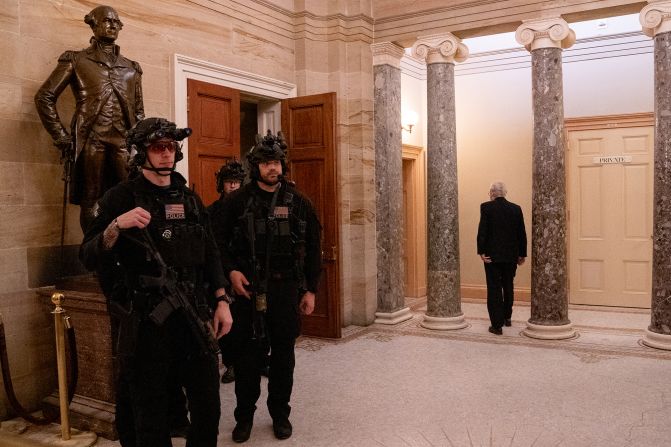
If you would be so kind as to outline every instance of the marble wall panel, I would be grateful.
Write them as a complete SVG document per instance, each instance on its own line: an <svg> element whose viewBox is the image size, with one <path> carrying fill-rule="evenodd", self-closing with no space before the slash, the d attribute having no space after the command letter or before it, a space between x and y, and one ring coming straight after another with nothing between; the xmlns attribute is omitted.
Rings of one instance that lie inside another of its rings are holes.
<svg viewBox="0 0 671 447"><path fill-rule="evenodd" d="M22 59L21 52L21 45L16 33L5 31L0 31L0 52L3 56L3 62L0 66L0 75L12 78L19 78L21 71L21 64L17 63ZM0 19L2 16L2 12L0 12Z"/></svg>
<svg viewBox="0 0 671 447"><path fill-rule="evenodd" d="M35 246L55 245L59 243L60 237L61 206L26 206L0 205L0 245L0 249Z"/></svg>
<svg viewBox="0 0 671 447"><path fill-rule="evenodd" d="M236 26L233 28L232 37L232 54L237 55L241 55L248 59L255 59L257 62L264 61L264 66L278 68L282 71L288 71L292 70L294 65L293 54L293 42L287 42L283 44L279 44L271 36L263 37Z"/></svg>
<svg viewBox="0 0 671 447"><path fill-rule="evenodd" d="M24 184L22 188L25 192L24 203L27 205L61 205L63 193L62 166L55 164L33 163L26 163L24 166L24 174L23 178Z"/></svg>
<svg viewBox="0 0 671 447"><path fill-rule="evenodd" d="M19 15L21 38L34 38L56 46L67 48L72 45L79 45L71 49L76 49L88 46L88 38L82 40L82 32L91 37L90 27L84 23L84 17L94 6L89 7L70 1L48 2L40 1L20 0Z"/></svg>
<svg viewBox="0 0 671 447"><path fill-rule="evenodd" d="M0 162L0 205L17 205L22 204L24 200L23 175L23 167L21 163L7 162Z"/></svg>
<svg viewBox="0 0 671 447"><path fill-rule="evenodd" d="M58 163L59 159L59 153L52 145L50 137L38 122L20 121L13 119L4 119L0 118L0 141L4 143L0 145L0 161L25 162L41 162Z"/></svg>
<svg viewBox="0 0 671 447"><path fill-rule="evenodd" d="M16 249L6 249L0 250L0 272L2 272L2 292L5 293L23 291L27 288L27 275L26 250L21 247Z"/></svg>
<svg viewBox="0 0 671 447"><path fill-rule="evenodd" d="M14 83L0 82L0 118L7 118L9 119L16 118L17 112L21 110L22 97L22 93L20 84Z"/></svg>
<svg viewBox="0 0 671 447"><path fill-rule="evenodd" d="M14 33L19 33L19 0L3 0L2 4L2 8L0 8L0 31L6 31Z"/></svg>
<svg viewBox="0 0 671 447"><path fill-rule="evenodd" d="M142 66L143 74L143 101L153 100L158 101L171 101L173 85L170 81L170 70L166 67L160 67L146 64Z"/></svg>
<svg viewBox="0 0 671 447"><path fill-rule="evenodd" d="M149 117L153 116L164 117L172 117L172 106L170 101L160 100L153 100L149 99L144 101L145 112L145 116Z"/></svg>

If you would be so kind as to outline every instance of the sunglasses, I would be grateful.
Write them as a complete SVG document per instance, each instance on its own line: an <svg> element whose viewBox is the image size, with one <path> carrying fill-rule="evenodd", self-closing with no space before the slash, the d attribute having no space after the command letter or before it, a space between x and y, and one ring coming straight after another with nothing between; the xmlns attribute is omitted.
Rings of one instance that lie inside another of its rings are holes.
<svg viewBox="0 0 671 447"><path fill-rule="evenodd" d="M166 150L171 153L174 153L179 147L179 143L175 142L159 142L155 143L152 143L148 148L149 151L156 154L161 154Z"/></svg>

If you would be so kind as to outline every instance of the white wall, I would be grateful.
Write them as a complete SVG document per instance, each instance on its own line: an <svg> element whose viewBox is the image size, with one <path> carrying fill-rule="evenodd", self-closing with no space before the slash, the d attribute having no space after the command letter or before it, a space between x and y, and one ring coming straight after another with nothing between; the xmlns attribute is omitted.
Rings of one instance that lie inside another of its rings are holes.
<svg viewBox="0 0 671 447"><path fill-rule="evenodd" d="M505 49L512 37L508 34L499 39L488 35L485 42L470 38L470 44L481 52L472 54L466 62L458 65L455 72L458 157L461 285L485 285L484 271L476 250L476 239L480 203L487 200L488 187L492 181L499 180L506 182L509 191L508 198L522 206L529 237L531 228L531 195L533 127L530 54L521 47ZM565 117L569 117L651 112L654 106L652 41L632 28L632 17L624 19L606 19L608 27L597 28L598 22L571 25L590 38L583 38L579 33L577 45L563 52L564 94ZM402 65L406 73L402 77L402 105L413 107L426 91L426 81ZM517 272L516 287L530 288L530 268L528 262ZM425 101L419 112L419 126L426 127ZM599 35L609 28L623 33L610 36ZM408 137L404 131L404 143L411 144ZM489 53L483 52L487 47L493 49Z"/></svg>

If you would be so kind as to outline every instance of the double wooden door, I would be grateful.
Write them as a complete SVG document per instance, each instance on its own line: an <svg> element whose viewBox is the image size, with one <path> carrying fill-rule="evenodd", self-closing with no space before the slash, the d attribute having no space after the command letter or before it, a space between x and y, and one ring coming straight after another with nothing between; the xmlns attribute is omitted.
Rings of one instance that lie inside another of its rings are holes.
<svg viewBox="0 0 671 447"><path fill-rule="evenodd" d="M341 337L341 325L339 300L338 229L338 212L335 133L336 99L335 92L283 100L281 106L282 128L288 143L288 178L296 182L297 188L313 202L322 226L322 278L316 298L315 310L312 315L303 317L303 334L322 337L337 338ZM194 133L189 139L189 182L207 205L217 199L215 172L229 159L240 156L240 94L237 90L193 80L188 80L188 122Z"/></svg>

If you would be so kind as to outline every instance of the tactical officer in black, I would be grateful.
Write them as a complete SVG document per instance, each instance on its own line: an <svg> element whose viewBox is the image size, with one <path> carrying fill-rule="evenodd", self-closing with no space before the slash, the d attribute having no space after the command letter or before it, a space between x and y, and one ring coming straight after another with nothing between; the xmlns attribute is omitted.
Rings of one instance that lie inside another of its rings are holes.
<svg viewBox="0 0 671 447"><path fill-rule="evenodd" d="M220 410L216 338L230 331L232 321L225 289L227 282L221 267L220 256L212 235L208 215L200 199L186 187L184 178L173 170L182 156L179 142L190 134L190 129L180 129L163 118L148 118L141 121L129 132L127 146L136 152L132 161L142 167L141 175L112 187L100 201L96 216L87 231L80 249L80 258L87 268L97 270L104 290L108 293L110 310L120 319L117 351L119 374L117 389L116 423L122 446L161 447L170 446L168 407L170 374L175 372L186 390L191 414L191 425L186 446L216 447Z"/></svg>
<svg viewBox="0 0 671 447"><path fill-rule="evenodd" d="M246 175L245 171L242 164L236 160L230 160L215 173L217 190L220 194L220 198L207 208L211 215L217 213L217 209L222 206L224 199L235 190L239 189ZM222 361L226 369L221 378L221 383L230 383L235 380L235 376L233 364L234 347L229 336L225 336L219 339L219 343Z"/></svg>
<svg viewBox="0 0 671 447"><path fill-rule="evenodd" d="M267 405L273 421L274 434L279 440L291 437L292 429L289 419L295 360L294 345L300 330L300 314L312 314L321 271L320 225L314 209L309 200L281 179L286 168L281 133L278 138L268 136L262 139L257 137L257 144L248 154L251 182L225 199L220 209L212 216L213 230L222 252L222 262L237 297L232 306L234 325L231 333L237 352L234 362L237 405L235 411L236 425L231 436L235 442L245 442L250 437L257 400L260 395L260 378L259 363L269 342L270 356Z"/></svg>

